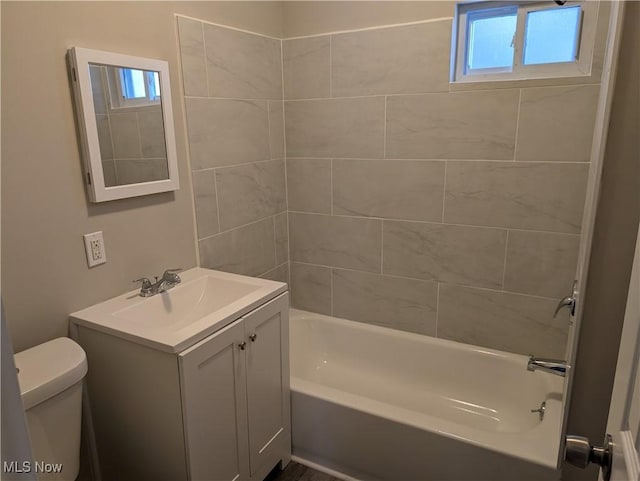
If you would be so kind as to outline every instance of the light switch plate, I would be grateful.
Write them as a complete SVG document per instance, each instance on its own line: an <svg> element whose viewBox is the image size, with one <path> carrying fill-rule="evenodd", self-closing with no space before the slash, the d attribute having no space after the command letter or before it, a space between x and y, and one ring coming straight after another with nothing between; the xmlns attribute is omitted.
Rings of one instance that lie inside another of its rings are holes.
<svg viewBox="0 0 640 481"><path fill-rule="evenodd" d="M104 243L103 235L102 231L92 233L83 235L88 266L93 267L101 264L106 263L106 253Z"/></svg>

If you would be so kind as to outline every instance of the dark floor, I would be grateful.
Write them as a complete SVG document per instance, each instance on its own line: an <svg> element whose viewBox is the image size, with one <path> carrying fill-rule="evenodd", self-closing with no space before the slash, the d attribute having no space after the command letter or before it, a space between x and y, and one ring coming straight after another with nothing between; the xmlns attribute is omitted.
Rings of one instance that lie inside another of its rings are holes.
<svg viewBox="0 0 640 481"><path fill-rule="evenodd" d="M339 481L339 479L326 474L307 467L295 462L291 461L282 472L277 466L265 479L265 481Z"/></svg>

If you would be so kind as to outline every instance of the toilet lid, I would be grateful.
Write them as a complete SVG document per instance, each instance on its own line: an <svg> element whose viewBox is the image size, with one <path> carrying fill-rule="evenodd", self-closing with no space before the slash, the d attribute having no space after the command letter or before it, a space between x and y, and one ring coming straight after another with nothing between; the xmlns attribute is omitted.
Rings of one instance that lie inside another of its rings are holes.
<svg viewBox="0 0 640 481"><path fill-rule="evenodd" d="M81 380L87 372L87 364L85 352L79 345L69 338L61 337L36 346L16 354L14 356L24 408L26 410L56 395Z"/></svg>

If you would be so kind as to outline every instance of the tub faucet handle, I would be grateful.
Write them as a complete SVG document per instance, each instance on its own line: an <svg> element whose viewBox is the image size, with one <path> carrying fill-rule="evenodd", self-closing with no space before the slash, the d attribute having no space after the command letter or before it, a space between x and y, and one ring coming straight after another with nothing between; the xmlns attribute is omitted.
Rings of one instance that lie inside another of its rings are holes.
<svg viewBox="0 0 640 481"><path fill-rule="evenodd" d="M531 413L539 413L539 417L540 421L543 421L546 408L546 401L543 401L538 409L530 409Z"/></svg>
<svg viewBox="0 0 640 481"><path fill-rule="evenodd" d="M569 309L571 316L575 315L576 301L578 292L577 291L577 280L574 280L571 295L567 296L560 300L555 310L553 317L556 318L560 310L565 307Z"/></svg>

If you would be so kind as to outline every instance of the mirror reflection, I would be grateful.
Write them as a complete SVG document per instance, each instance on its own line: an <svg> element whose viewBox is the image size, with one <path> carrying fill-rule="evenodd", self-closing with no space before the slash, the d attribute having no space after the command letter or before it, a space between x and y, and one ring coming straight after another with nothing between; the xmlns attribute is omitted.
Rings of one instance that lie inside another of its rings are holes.
<svg viewBox="0 0 640 481"><path fill-rule="evenodd" d="M159 72L107 65L89 64L91 87L93 99L105 187L110 187L165 179L169 178L162 107L161 85Z"/></svg>

